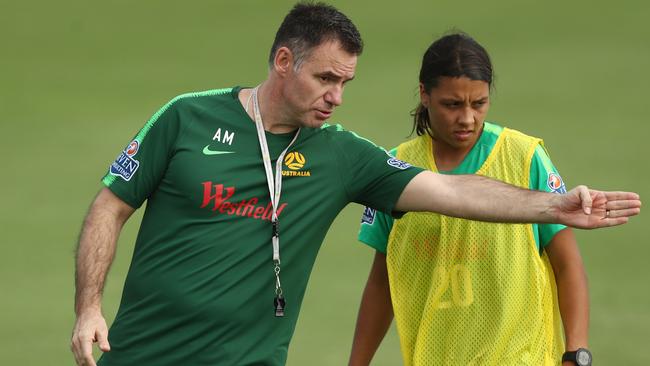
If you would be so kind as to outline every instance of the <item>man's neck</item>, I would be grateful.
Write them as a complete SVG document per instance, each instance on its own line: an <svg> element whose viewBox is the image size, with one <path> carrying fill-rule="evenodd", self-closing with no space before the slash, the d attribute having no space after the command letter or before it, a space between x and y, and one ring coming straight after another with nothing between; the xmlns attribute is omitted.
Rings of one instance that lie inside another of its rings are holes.
<svg viewBox="0 0 650 366"><path fill-rule="evenodd" d="M271 80L266 80L259 85L257 92L257 98L260 114L265 131L276 134L287 133L294 131L300 126L295 123L291 123L287 116L285 102L279 89L275 88ZM253 121L255 120L254 109L254 99L250 97L253 89L247 89L240 92L239 100L245 108Z"/></svg>

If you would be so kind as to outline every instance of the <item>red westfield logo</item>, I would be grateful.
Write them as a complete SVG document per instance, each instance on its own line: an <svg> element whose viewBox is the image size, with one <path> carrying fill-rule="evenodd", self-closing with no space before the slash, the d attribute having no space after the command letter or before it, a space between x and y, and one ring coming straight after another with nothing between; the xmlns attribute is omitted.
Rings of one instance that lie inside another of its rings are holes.
<svg viewBox="0 0 650 366"><path fill-rule="evenodd" d="M269 221L271 220L272 212L271 203L258 206L259 199L255 197L249 199L245 199L239 202L232 202L228 201L235 193L235 187L226 187L222 184L213 184L213 182L202 182L204 190L201 208L210 207L212 211L218 211L223 214L247 217ZM277 210L278 217L287 205L286 203L281 203Z"/></svg>

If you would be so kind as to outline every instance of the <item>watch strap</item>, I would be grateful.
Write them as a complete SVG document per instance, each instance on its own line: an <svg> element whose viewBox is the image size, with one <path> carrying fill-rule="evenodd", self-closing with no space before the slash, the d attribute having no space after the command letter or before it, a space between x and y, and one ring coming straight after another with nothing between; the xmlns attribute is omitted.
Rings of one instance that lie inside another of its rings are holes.
<svg viewBox="0 0 650 366"><path fill-rule="evenodd" d="M562 357L562 362L569 361L571 361L577 364L577 360L576 355L577 355L577 351L568 351L564 353Z"/></svg>
<svg viewBox="0 0 650 366"><path fill-rule="evenodd" d="M579 348L575 351L568 351L563 354L562 358L562 362L570 361L579 366L591 366L592 362L592 358L591 353L588 349L584 348ZM583 357L583 355L587 357L586 364Z"/></svg>

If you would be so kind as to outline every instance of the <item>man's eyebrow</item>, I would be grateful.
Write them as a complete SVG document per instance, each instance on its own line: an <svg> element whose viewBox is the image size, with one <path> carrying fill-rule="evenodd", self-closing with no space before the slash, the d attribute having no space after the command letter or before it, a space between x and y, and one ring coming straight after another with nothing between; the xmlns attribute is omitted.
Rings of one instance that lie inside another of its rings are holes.
<svg viewBox="0 0 650 366"><path fill-rule="evenodd" d="M343 76L336 74L331 71L327 71L317 74L320 76L325 76L334 79L343 79ZM344 79L344 82L347 82L352 80L356 77L354 76L353 76L350 78Z"/></svg>

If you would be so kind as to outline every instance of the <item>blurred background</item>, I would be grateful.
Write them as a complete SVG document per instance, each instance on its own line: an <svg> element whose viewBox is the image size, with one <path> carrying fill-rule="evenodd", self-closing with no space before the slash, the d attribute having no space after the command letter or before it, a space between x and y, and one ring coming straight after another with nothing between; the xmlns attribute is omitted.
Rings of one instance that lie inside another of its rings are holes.
<svg viewBox="0 0 650 366"><path fill-rule="evenodd" d="M73 365L68 341L73 324L73 253L82 219L110 163L153 112L178 93L239 85L254 86L266 76L268 52L278 26L295 1L55 1L0 1L0 152L3 167L0 173L0 365ZM417 79L422 53L434 39L450 29L463 29L484 45L492 56L497 79L488 119L544 138L552 158L569 187L584 183L598 188L634 190L650 200L648 97L650 57L649 3L641 1L420 1L398 2L331 1L357 24L367 45L358 65L356 79L346 87L345 102L331 119L389 149L406 139L412 127L409 112L417 102ZM650 337L649 212L645 212L624 227L577 233L590 281L592 318L589 344L598 365L650 365L650 355L645 348ZM374 252L355 240L362 208L352 204L337 218L324 244L312 275L288 357L288 365L344 365L349 353L359 301ZM104 311L109 323L115 315L140 218L138 213L126 225L105 290ZM401 361L396 334L392 329L373 365L400 365Z"/></svg>

